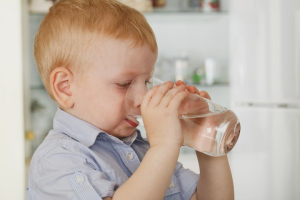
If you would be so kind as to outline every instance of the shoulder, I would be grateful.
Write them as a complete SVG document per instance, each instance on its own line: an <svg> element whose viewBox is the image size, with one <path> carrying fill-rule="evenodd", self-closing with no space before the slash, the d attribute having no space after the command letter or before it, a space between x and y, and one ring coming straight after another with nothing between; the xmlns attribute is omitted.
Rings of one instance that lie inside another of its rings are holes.
<svg viewBox="0 0 300 200"><path fill-rule="evenodd" d="M27 195L33 199L50 199L54 196L61 199L77 199L76 196L85 195L88 191L88 195L87 199L95 199L89 196L112 195L117 182L110 179L109 174L100 170L99 158L96 157L93 151L86 146L64 134L51 131L47 137L37 150L35 153L31 162L27 188Z"/></svg>
<svg viewBox="0 0 300 200"><path fill-rule="evenodd" d="M40 159L52 153L54 153L59 150L63 150L67 151L72 149L75 150L79 150L78 147L82 145L77 141L69 136L60 132L53 130L51 130L47 136L35 152L33 156L34 159Z"/></svg>
<svg viewBox="0 0 300 200"><path fill-rule="evenodd" d="M30 173L34 172L37 173L42 170L52 167L62 167L62 165L66 165L71 164L68 162L73 162L74 160L79 161L81 160L86 162L86 160L92 158L92 151L87 147L70 137L62 133L52 130L45 139L35 152L32 158L30 168Z"/></svg>

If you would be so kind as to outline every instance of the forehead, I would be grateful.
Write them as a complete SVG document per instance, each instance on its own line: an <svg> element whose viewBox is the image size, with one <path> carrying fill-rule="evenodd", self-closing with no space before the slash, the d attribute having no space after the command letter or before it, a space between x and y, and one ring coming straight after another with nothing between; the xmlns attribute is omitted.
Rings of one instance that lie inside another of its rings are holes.
<svg viewBox="0 0 300 200"><path fill-rule="evenodd" d="M134 46L132 42L128 40L122 40L110 38L105 38L100 41L96 48L95 53L93 64L99 68L105 71L105 75L108 76L114 75L117 76L122 76L126 77L129 76L138 75L142 73L149 73L149 74L153 73L154 69L155 61L156 63L157 54L153 53L150 48L148 44Z"/></svg>

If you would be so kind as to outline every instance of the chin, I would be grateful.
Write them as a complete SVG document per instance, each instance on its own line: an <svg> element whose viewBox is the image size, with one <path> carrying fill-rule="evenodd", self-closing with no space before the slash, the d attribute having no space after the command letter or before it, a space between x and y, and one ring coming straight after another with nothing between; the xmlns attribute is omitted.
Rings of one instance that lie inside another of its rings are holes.
<svg viewBox="0 0 300 200"><path fill-rule="evenodd" d="M137 128L125 128L115 133L107 132L109 134L117 138L119 138L119 139L128 137L133 134L136 129Z"/></svg>
<svg viewBox="0 0 300 200"><path fill-rule="evenodd" d="M124 138L128 137L134 133L136 129L137 128L126 128L128 129L123 129L122 132L121 131L118 135L120 136L117 138Z"/></svg>

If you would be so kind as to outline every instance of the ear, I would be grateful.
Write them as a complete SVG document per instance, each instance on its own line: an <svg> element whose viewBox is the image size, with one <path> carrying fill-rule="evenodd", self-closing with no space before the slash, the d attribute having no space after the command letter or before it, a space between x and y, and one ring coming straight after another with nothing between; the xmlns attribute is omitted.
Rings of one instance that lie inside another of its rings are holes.
<svg viewBox="0 0 300 200"><path fill-rule="evenodd" d="M58 67L53 70L50 75L50 80L51 90L53 95L58 103L64 108L72 108L74 104L74 101L71 90L71 86L73 79L73 75L70 70L64 67Z"/></svg>

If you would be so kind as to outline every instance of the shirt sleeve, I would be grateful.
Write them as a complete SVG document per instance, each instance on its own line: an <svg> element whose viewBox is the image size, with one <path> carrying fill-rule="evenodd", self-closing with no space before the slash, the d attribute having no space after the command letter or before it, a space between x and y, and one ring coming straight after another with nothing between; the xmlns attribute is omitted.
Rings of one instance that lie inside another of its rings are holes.
<svg viewBox="0 0 300 200"><path fill-rule="evenodd" d="M199 174L197 174L194 172L188 169L183 168L182 164L178 162L177 162L175 170L175 175L177 179L177 181L180 187L180 192L183 200L189 200L192 196L196 190L199 179Z"/></svg>
<svg viewBox="0 0 300 200"><path fill-rule="evenodd" d="M96 165L91 158L89 158L86 154L79 151L74 148L66 148L57 146L42 157L36 163L36 172L34 188L34 196L36 197L31 199L68 199L91 200L100 200L108 196L112 197L117 186L116 182L108 180L105 171L96 170Z"/></svg>

